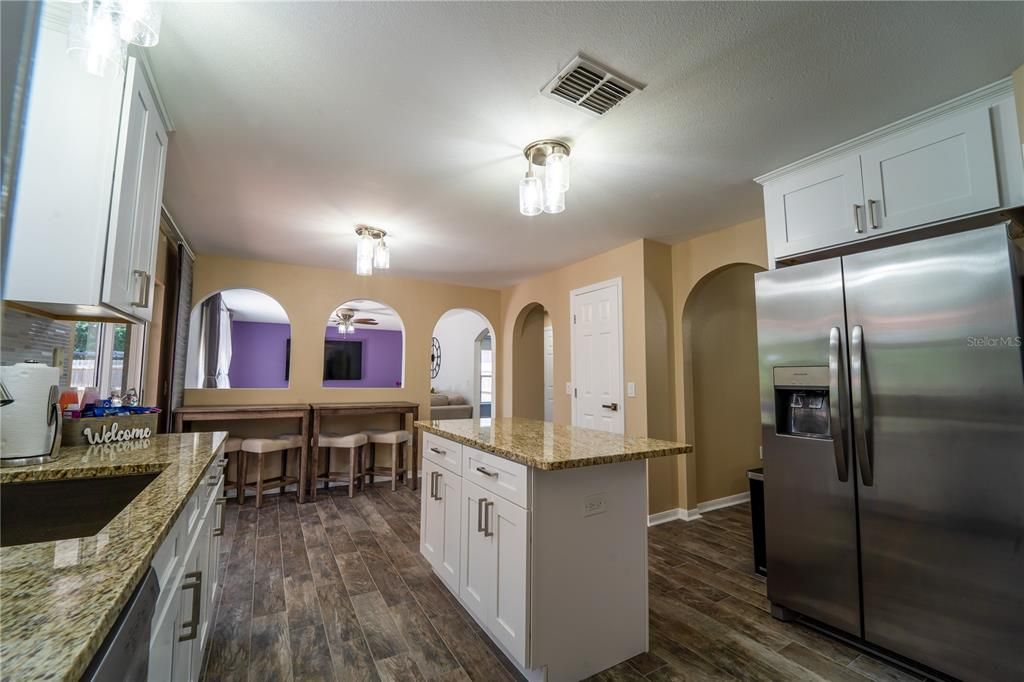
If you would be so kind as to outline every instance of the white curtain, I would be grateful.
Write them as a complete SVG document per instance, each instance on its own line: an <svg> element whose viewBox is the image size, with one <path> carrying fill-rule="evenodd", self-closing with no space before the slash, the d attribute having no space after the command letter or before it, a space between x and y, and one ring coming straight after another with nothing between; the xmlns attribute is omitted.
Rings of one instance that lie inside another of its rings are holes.
<svg viewBox="0 0 1024 682"><path fill-rule="evenodd" d="M221 299L220 305L219 326L219 340L217 352L217 363L216 384L217 388L230 388L229 370L231 361L232 351L231 313Z"/></svg>

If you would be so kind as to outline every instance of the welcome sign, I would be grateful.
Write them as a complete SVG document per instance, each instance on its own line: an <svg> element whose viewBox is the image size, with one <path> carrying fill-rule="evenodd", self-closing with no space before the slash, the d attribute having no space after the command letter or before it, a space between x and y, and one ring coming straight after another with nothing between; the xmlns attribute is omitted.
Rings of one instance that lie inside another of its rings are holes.
<svg viewBox="0 0 1024 682"><path fill-rule="evenodd" d="M117 444L149 438L157 433L158 414L122 415L107 417L65 418L63 422L62 437L62 446Z"/></svg>

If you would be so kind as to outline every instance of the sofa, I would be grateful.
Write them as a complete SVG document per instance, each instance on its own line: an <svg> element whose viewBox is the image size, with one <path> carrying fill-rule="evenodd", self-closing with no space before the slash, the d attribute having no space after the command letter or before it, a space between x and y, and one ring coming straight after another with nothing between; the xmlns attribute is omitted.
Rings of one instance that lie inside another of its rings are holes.
<svg viewBox="0 0 1024 682"><path fill-rule="evenodd" d="M438 392L431 394L430 399L431 411L430 420L453 419L473 419L473 405L468 403L464 397L455 393Z"/></svg>

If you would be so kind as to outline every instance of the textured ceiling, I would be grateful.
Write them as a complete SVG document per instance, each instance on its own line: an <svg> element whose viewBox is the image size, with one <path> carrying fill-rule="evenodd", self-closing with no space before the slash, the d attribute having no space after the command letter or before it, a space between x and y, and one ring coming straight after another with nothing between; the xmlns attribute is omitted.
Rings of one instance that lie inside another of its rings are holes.
<svg viewBox="0 0 1024 682"><path fill-rule="evenodd" d="M761 191L750 178L1000 78L1024 61L1024 3L237 3L167 3L160 45L151 51L157 81L176 128L170 146L164 202L197 249L271 260L346 268L354 267L354 223L370 223L393 232L391 273L497 287L643 237L672 242L761 215ZM597 121L539 94L539 89L580 51L648 87ZM525 169L521 147L542 137L562 137L573 142L573 178L565 214L524 218L517 213L517 183Z"/></svg>

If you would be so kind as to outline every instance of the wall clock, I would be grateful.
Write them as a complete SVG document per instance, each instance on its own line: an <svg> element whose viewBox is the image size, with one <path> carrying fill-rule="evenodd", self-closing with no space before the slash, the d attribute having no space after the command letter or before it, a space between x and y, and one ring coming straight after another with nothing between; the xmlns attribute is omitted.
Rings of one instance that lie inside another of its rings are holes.
<svg viewBox="0 0 1024 682"><path fill-rule="evenodd" d="M436 337L432 337L431 364L431 379L435 378L438 376L441 364L441 350L439 341Z"/></svg>

